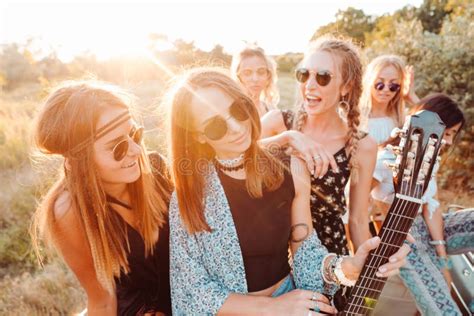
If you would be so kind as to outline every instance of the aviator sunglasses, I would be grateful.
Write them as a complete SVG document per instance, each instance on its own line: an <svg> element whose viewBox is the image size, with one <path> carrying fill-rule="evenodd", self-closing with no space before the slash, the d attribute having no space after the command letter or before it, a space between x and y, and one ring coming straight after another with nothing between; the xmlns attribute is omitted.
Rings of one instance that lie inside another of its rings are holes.
<svg viewBox="0 0 474 316"><path fill-rule="evenodd" d="M393 83L389 83L387 86L391 92L398 92L400 89L400 84ZM384 89L386 85L382 82L377 82L374 86L375 89L379 91L381 91Z"/></svg>
<svg viewBox="0 0 474 316"><path fill-rule="evenodd" d="M228 130L228 126L227 122L230 117L224 118L218 115L210 119L206 125L203 131L204 135L211 140L216 141L224 137ZM237 120L241 122L245 121L249 119L249 115L245 108L251 106L247 100L243 99L240 99L233 102L229 109L230 116Z"/></svg>
<svg viewBox="0 0 474 316"><path fill-rule="evenodd" d="M313 72L305 68L298 68L295 73L297 81L301 83L305 83L309 78L312 73L313 75L314 73L316 82L321 86L326 86L330 83L332 76L332 75L329 71L325 70L320 71L316 72Z"/></svg>
<svg viewBox="0 0 474 316"><path fill-rule="evenodd" d="M129 147L129 141L128 137L126 138L121 140L116 144L114 146L112 150L113 156L116 161L120 161L127 155ZM134 125L130 132L128 136L137 144L139 145L143 138L144 127Z"/></svg>

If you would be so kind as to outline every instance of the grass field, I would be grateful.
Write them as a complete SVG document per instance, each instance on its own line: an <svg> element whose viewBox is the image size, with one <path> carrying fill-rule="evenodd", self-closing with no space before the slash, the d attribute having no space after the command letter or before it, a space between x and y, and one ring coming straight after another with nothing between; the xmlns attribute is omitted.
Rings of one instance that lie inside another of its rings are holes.
<svg viewBox="0 0 474 316"><path fill-rule="evenodd" d="M0 177L1 181L0 198L0 315L64 315L76 313L85 308L85 295L76 279L57 257L49 257L44 268L39 268L32 251L28 231L31 218L39 198L53 179L58 163L54 161L39 165L32 164L30 160L31 149L30 136L32 121L40 101L46 95L43 87L36 85L26 87L0 95ZM163 111L158 108L159 99L164 86L159 82L147 82L128 87L138 96L138 113L145 117L144 122L147 128L146 140L148 147L163 151L165 135L163 128ZM283 108L291 108L294 103L296 89L292 74L281 74L279 82L281 94L281 104ZM440 200L443 205L454 203L469 206L474 206L474 198L460 192L440 191Z"/></svg>

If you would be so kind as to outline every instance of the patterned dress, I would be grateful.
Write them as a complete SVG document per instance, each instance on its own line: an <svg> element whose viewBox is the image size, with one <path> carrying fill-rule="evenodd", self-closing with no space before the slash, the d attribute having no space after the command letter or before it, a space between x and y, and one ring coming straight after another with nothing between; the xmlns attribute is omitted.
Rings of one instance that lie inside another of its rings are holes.
<svg viewBox="0 0 474 316"><path fill-rule="evenodd" d="M344 193L344 189L350 176L349 161L344 145L339 151L333 154L339 169L339 173L335 173L331 168L321 179L311 176L311 199L310 203L313 225L322 244L331 252L341 255L349 255L344 226L341 216L345 214L346 210L346 198ZM283 110L282 113L284 122L287 129L291 129L294 117L294 113L288 110Z"/></svg>
<svg viewBox="0 0 474 316"><path fill-rule="evenodd" d="M410 232L415 239L415 243L410 245L411 251L407 257L407 264L400 269L400 275L404 283L409 289L415 300L418 309L422 315L431 316L463 315L462 314L451 295L441 270L440 266L439 258L434 247L429 244L431 237L427 226L422 216L418 215L415 220ZM470 251L474 251L474 210L458 211L444 215L444 233L447 244L447 255L464 253ZM474 312L473 306L471 306L471 312Z"/></svg>

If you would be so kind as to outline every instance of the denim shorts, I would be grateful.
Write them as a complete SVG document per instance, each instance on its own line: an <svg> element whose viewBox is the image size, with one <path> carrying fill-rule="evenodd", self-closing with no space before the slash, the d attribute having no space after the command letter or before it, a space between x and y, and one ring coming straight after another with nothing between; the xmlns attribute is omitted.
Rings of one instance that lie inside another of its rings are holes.
<svg viewBox="0 0 474 316"><path fill-rule="evenodd" d="M291 274L289 274L283 281L277 289L273 292L271 296L273 297L277 297L296 289L293 278Z"/></svg>

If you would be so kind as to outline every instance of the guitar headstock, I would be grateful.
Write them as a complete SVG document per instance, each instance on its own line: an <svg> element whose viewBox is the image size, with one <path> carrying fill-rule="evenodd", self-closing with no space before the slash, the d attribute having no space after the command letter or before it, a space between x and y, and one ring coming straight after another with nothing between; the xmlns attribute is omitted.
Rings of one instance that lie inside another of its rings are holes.
<svg viewBox="0 0 474 316"><path fill-rule="evenodd" d="M421 198L427 187L432 175L437 170L433 170L438 160L438 155L443 141L442 140L445 128L445 124L441 120L437 114L431 111L423 110L406 118L405 123L402 129L395 128L392 132L392 137L399 136L400 140L399 146L388 146L388 149L393 151L397 156L394 164L390 165L394 173L394 180L395 192L414 197Z"/></svg>

